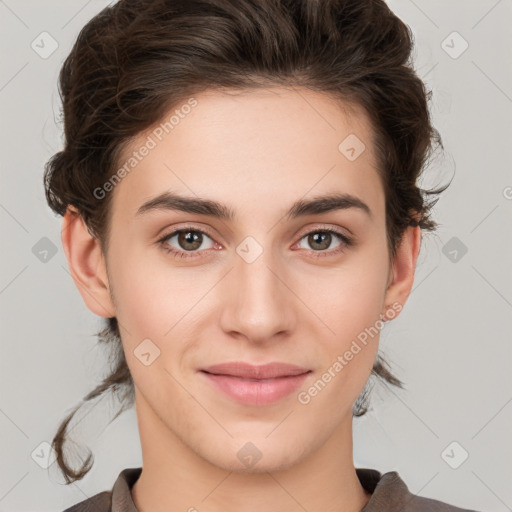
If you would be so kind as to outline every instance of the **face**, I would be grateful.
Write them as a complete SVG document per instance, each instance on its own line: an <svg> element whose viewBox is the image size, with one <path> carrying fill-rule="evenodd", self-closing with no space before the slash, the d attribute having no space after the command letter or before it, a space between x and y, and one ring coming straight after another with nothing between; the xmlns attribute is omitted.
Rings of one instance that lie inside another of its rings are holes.
<svg viewBox="0 0 512 512"><path fill-rule="evenodd" d="M363 111L348 112L327 96L307 90L292 91L280 88L226 94L211 91L195 96L195 103L167 133L155 127L133 140L124 156L146 153L110 192L113 196L109 250L106 260L112 309L119 322L126 357L136 388L136 401L140 425L177 442L209 462L228 470L257 472L292 466L350 428L353 404L368 379L378 350L378 329L386 309L392 302L395 317L405 293L388 287L392 273L386 239L384 191L376 169L372 128ZM208 375L203 369L232 361L258 365L277 362L300 367L295 378L285 368L274 381ZM176 197L208 202L187 209ZM338 198L292 209L298 201L307 204L323 196ZM249 461L262 456L256 465Z"/></svg>

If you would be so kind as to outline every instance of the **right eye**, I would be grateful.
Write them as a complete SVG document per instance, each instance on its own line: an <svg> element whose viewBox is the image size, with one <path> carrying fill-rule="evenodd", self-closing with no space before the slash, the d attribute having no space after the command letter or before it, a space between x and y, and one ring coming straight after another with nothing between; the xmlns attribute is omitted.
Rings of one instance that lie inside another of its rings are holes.
<svg viewBox="0 0 512 512"><path fill-rule="evenodd" d="M175 230L158 240L162 247L166 252L174 254L174 258L179 258L196 257L195 252L202 252L198 250L204 242L204 238L205 236L213 242L210 236L205 231L195 228L189 227L191 228L180 228L179 230ZM172 246L170 243L175 237L178 247ZM206 248L207 249L212 248L213 244Z"/></svg>

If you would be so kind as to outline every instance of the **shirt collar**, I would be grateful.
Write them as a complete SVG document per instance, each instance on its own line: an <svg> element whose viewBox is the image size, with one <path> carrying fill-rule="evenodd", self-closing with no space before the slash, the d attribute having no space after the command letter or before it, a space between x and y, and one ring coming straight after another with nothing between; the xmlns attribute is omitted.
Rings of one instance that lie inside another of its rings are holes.
<svg viewBox="0 0 512 512"><path fill-rule="evenodd" d="M406 485L396 471L389 472L382 475L378 470L367 468L356 468L356 473L364 489L373 495L360 512L380 512L396 510L396 507L405 505L411 499L411 495ZM139 512L134 503L131 494L131 489L139 477L142 471L142 467L126 468L120 473L112 489L112 512Z"/></svg>

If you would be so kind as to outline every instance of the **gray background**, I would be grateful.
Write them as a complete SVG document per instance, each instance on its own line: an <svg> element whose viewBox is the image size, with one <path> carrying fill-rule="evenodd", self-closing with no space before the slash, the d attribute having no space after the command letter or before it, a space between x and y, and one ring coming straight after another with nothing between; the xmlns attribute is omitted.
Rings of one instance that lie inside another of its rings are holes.
<svg viewBox="0 0 512 512"><path fill-rule="evenodd" d="M416 69L433 92L432 111L435 126L441 131L447 157L433 164L425 185L444 183L455 173L455 178L433 212L441 225L436 235L425 235L412 294L401 315L385 327L381 335L381 349L407 387L405 391L375 387L370 413L354 422L355 466L398 471L412 492L472 509L500 512L512 509L512 407L510 322L512 310L512 187L511 158L512 129L511 0L448 1L390 0L390 7L412 28L416 38ZM93 470L80 482L66 487L51 459L46 443L50 442L62 418L95 386L106 370L103 353L97 348L93 333L101 326L100 320L87 310L69 274L60 239L61 220L46 205L42 182L43 165L62 145L57 82L59 69L82 26L109 2L97 0L75 1L0 0L1 73L0 78L1 158L0 225L2 229L0 280L1 347L0 420L1 441L0 512L57 511L111 487L122 468L141 466L141 454L134 410L126 412L105 429L114 402L105 396L85 414L73 432L78 443L86 443L96 456ZM31 45L52 49L47 31L59 46L49 57L33 49ZM50 240L57 253L42 255ZM470 46L461 54L465 40Z"/></svg>

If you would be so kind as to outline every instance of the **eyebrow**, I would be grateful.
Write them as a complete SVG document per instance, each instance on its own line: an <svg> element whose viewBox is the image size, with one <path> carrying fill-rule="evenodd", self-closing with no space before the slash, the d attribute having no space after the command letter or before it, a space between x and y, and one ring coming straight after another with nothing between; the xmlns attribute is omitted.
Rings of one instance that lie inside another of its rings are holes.
<svg viewBox="0 0 512 512"><path fill-rule="evenodd" d="M210 216L228 221L232 221L236 218L235 211L226 205L213 200L196 197L186 197L167 191L141 204L135 215L139 216L151 211L164 210L171 210ZM355 196L345 193L333 193L318 196L305 200L301 199L295 202L285 214L284 217L289 220L308 215L315 215L338 210L356 209L363 212L373 219L372 211L367 204Z"/></svg>

